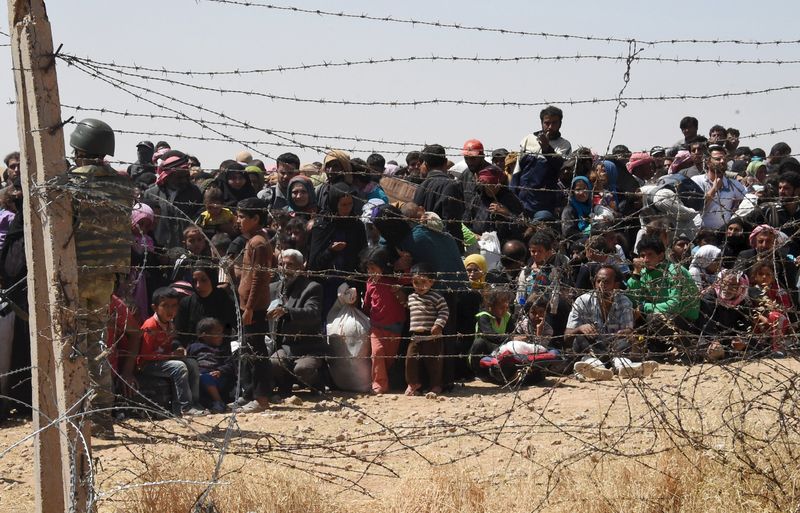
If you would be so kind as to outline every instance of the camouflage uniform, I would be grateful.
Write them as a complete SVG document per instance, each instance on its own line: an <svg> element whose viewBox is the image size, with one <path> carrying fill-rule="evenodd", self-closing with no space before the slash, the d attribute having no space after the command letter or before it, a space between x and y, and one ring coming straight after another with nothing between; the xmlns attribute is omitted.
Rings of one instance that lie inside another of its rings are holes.
<svg viewBox="0 0 800 513"><path fill-rule="evenodd" d="M118 273L128 274L130 267L131 256L130 235L130 214L134 196L130 178L120 174L108 165L86 165L70 169L67 174L67 187L72 197L74 225L74 233L78 271L78 287L79 309L77 319L79 341L78 350L88 358L89 375L92 391L90 398L90 410L103 410L92 415L92 420L102 428L112 429L110 409L114 406L113 377L103 342L107 331L110 299Z"/></svg>

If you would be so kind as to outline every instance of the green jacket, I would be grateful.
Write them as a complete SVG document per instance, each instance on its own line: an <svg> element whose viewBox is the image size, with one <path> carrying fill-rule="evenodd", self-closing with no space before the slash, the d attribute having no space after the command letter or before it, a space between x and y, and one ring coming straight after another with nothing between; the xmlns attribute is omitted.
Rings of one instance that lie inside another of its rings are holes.
<svg viewBox="0 0 800 513"><path fill-rule="evenodd" d="M643 314L659 313L672 316L679 315L688 320L695 320L699 317L700 295L695 283L688 271L683 267L673 263L663 262L653 270L643 269L640 277L632 276L627 283L627 294L631 300L639 304Z"/></svg>

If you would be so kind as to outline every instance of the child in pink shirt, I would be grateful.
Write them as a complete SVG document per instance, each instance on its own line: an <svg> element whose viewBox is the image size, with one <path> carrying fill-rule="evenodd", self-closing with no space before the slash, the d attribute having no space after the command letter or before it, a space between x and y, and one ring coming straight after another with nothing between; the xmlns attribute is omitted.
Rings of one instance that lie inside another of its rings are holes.
<svg viewBox="0 0 800 513"><path fill-rule="evenodd" d="M363 310L371 319L370 338L372 357L372 389L374 394L382 394L388 392L389 388L388 372L398 352L402 331L406 318L405 297L399 280L391 275L393 270L390 262L388 249L382 246L376 246L369 251L365 258L364 265L369 276L364 297Z"/></svg>

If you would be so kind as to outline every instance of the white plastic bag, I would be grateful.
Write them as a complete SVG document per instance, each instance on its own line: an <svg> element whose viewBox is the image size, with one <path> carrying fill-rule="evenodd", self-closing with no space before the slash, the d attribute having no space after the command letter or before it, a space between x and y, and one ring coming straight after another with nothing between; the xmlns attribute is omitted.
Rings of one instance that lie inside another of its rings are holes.
<svg viewBox="0 0 800 513"><path fill-rule="evenodd" d="M478 242L480 249L480 253L486 260L489 271L497 269L500 263L501 257L501 245L496 232L492 231L490 232L484 232L481 236Z"/></svg>
<svg viewBox="0 0 800 513"><path fill-rule="evenodd" d="M358 298L357 290L349 287L346 283L340 286L338 290L338 301L329 313L327 320L327 340L329 347L329 353L333 358L328 360L330 373L334 384L341 390L365 393L371 391L371 369L369 333L370 329L370 322L368 317L361 311L354 306Z"/></svg>

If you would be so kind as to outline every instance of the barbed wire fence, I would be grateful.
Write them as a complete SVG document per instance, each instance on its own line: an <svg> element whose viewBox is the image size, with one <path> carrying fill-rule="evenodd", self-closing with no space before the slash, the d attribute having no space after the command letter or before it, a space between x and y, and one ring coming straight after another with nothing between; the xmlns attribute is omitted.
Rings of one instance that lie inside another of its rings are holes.
<svg viewBox="0 0 800 513"><path fill-rule="evenodd" d="M666 365L655 378L590 382L554 376L528 388L520 378L497 388L467 383L446 394L407 399L392 395L373 398L320 388L299 400L292 398L257 416L237 413L187 419L173 418L158 404L138 391L139 403L114 409L129 416L120 421L116 461L105 458L114 448L95 441L90 500L101 509L124 511L264 511L286 499L289 505L279 511L413 511L426 501L439 503L440 510L485 511L503 504L512 511L573 511L581 503L586 511L631 510L654 511L731 510L735 507L797 512L798 375L795 352L797 320L791 319L789 358L748 358L719 365ZM638 48L670 44L795 45L798 41L690 40L645 40L515 31L501 28L313 10L245 1L209 0L230 6L288 10L295 13L528 37L568 38L629 44L627 57L606 57L626 64L624 84L616 97L558 101L481 101L441 98L401 101L300 98L194 83L202 77L388 63L384 60L291 66L261 70L198 72L109 63L58 53L58 59L81 71L94 87L110 86L157 110L153 114L130 113L126 106L90 107L64 105L64 109L114 115L124 122L113 128L124 134L126 118L166 119L190 124L215 134L211 137L154 131L127 131L145 136L178 138L190 141L225 141L272 160L266 148L308 148L322 155L345 141L380 145L372 149L347 148L352 152L422 149L423 143L365 138L347 134L328 135L258 127L191 100L193 90L276 100L382 108L439 104L510 107L615 103L607 153L626 102L726 98L792 91L799 86L766 87L761 90L623 97L635 62L643 59ZM515 219L496 223L559 231L560 221L546 223ZM465 290L470 281L447 274L437 278L449 292ZM776 59L752 62L721 57L710 64L796 64ZM196 221L188 216L160 213L158 222L191 225ZM46 183L34 190L43 197L65 193L62 184ZM566 61L601 58L597 56L555 56L512 59ZM28 434L0 451L0 462L34 436ZM361 271L347 271L349 283L361 286L370 278ZM322 281L332 276L329 268L298 273ZM271 141L242 139L227 129L258 133ZM797 131L796 126L752 133L749 138ZM66 420L79 426L92 411L79 409ZM132 206L99 199L106 208L129 212ZM587 290L557 289L569 302ZM637 209L615 222L638 221L642 209ZM170 270L174 265L157 263L137 270ZM315 219L327 221L350 217L320 213ZM244 339L240 314L235 329L238 340ZM778 247L769 254L777 275ZM447 146L448 156L459 156L460 146ZM140 82L175 88L166 93ZM770 335L751 333L753 341L766 340ZM677 57L670 62L706 62ZM686 337L679 330L663 339ZM184 107L204 117L189 116Z"/></svg>

